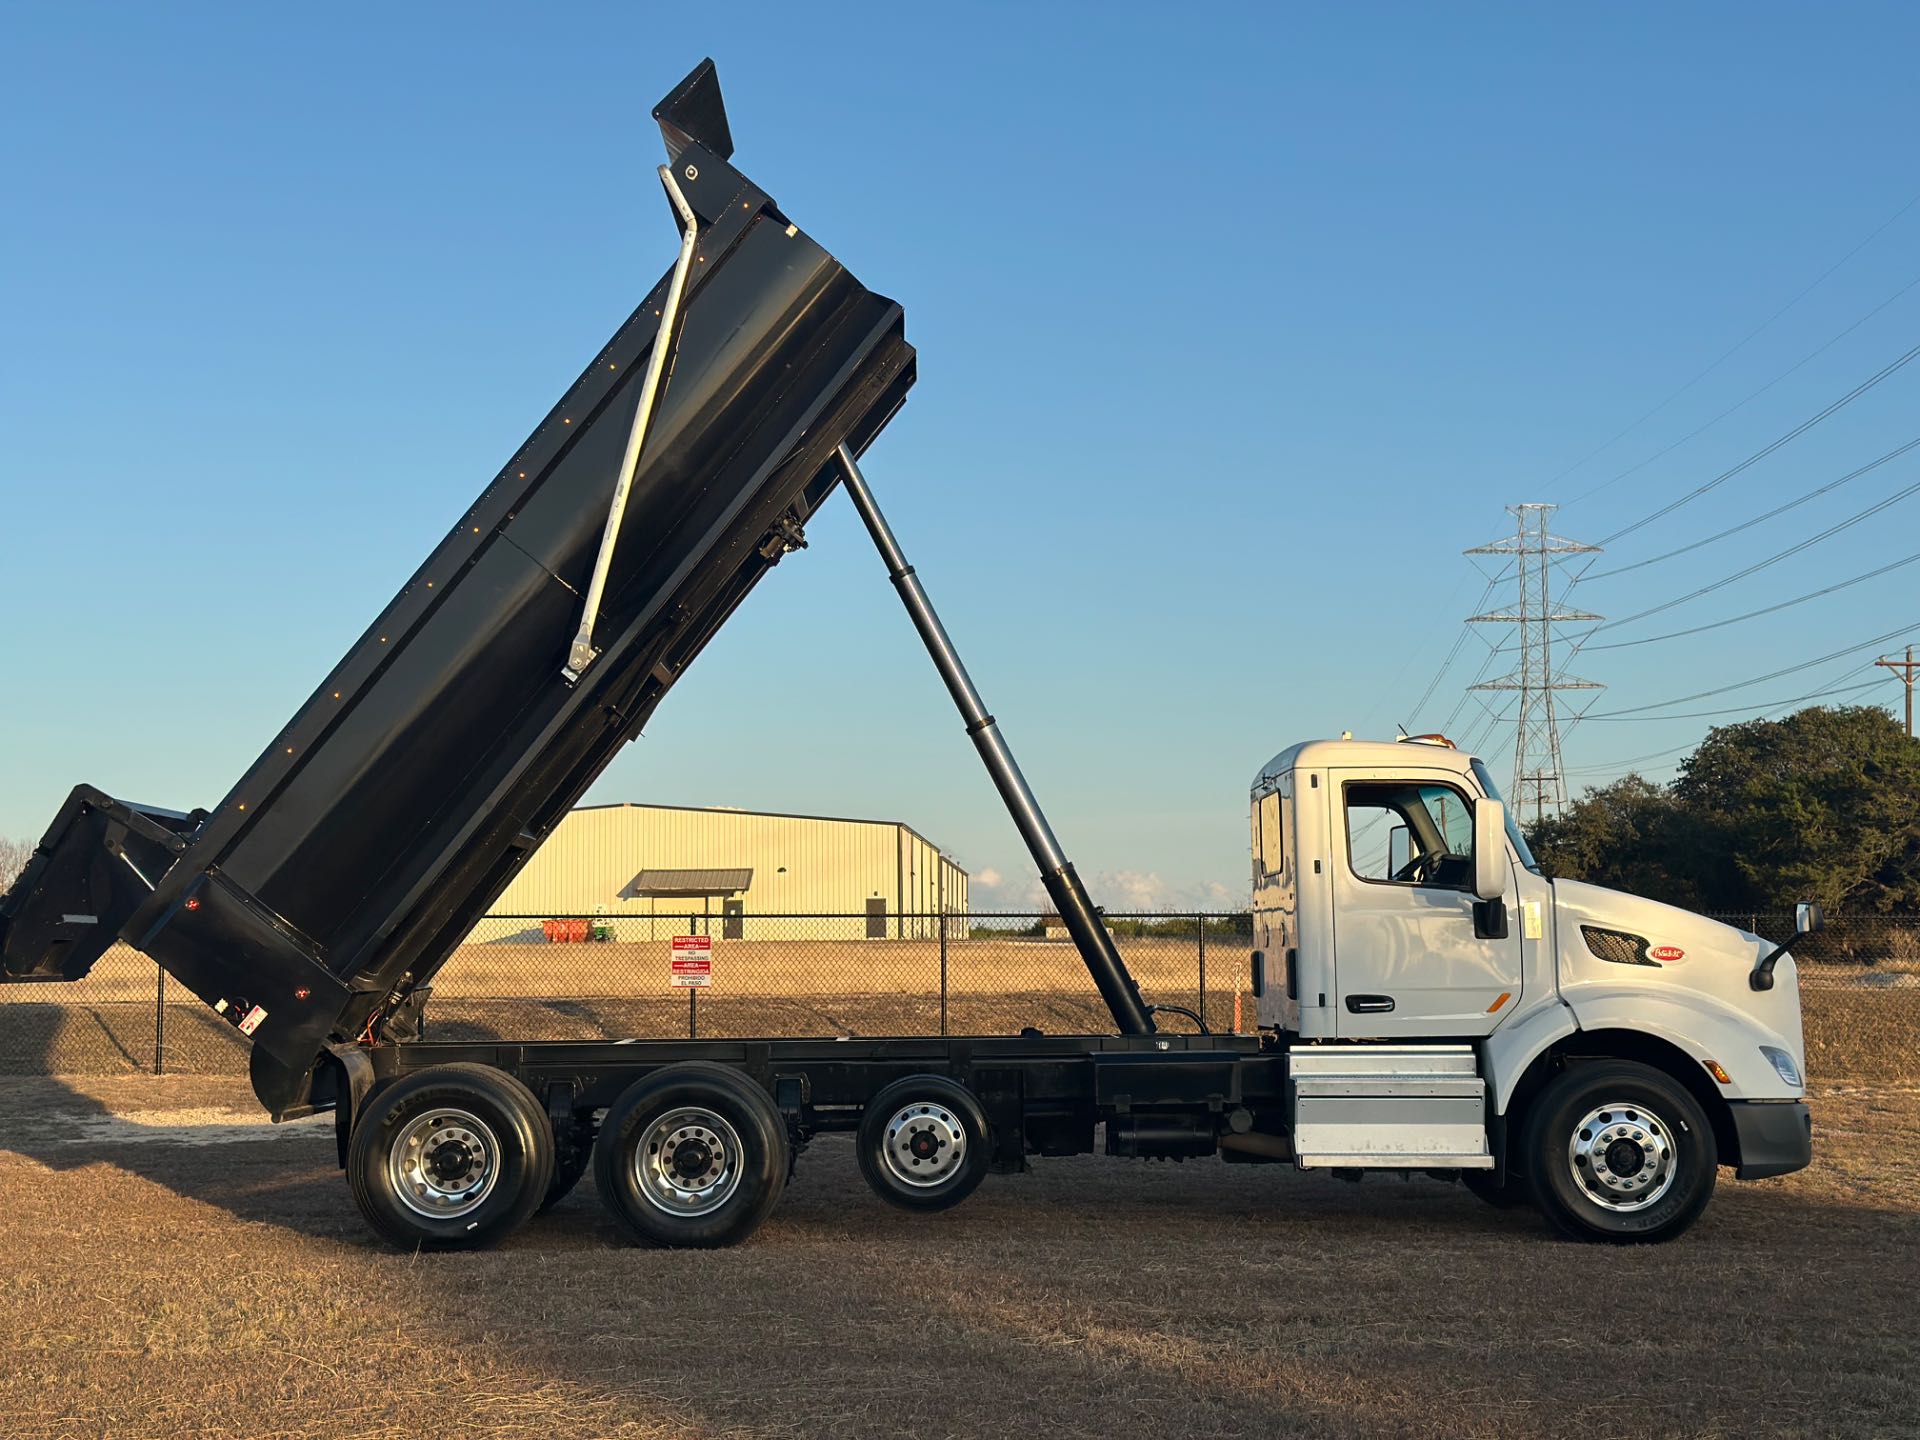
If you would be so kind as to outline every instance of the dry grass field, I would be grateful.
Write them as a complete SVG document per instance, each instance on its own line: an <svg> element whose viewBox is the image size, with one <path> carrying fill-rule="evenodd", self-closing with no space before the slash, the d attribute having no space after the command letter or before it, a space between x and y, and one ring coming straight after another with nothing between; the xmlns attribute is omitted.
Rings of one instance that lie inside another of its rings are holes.
<svg viewBox="0 0 1920 1440"><path fill-rule="evenodd" d="M427 1015L431 1039L589 1039L683 1036L689 1031L689 997L668 987L668 945L663 942L601 944L494 943L464 946L437 977ZM698 1033L707 1037L939 1034L941 949L935 941L722 940L716 941L715 984L697 999ZM0 987L0 1074L129 1073L154 1068L155 967L145 957L121 947L78 984ZM1012 1034L1028 1024L1060 1034L1107 1030L1111 1024L1070 944L1000 937L956 940L948 946L946 1028L952 1034ZM1920 972L1849 965L1810 966L1801 974L1809 1071L1818 1080L1920 1083ZM245 1070L244 1046L237 1035L177 983L168 984L163 1068L185 1073L238 1074ZM1124 957L1150 1001L1201 1009L1198 957L1192 939L1121 938ZM1213 1029L1230 1030L1246 970L1245 945L1209 939L1205 1012ZM1192 1028L1182 1017L1166 1016L1168 1029Z"/></svg>
<svg viewBox="0 0 1920 1440"><path fill-rule="evenodd" d="M1105 1435L1276 1436L1910 1435L1920 1423L1920 1174L1910 1156L1920 1091L1855 1088L1816 1096L1819 1160L1808 1173L1755 1185L1726 1184L1700 1228L1667 1248L1604 1250L1555 1241L1530 1213L1498 1214L1449 1184L1374 1179L1357 1186L1277 1168L1063 1159L1000 1178L948 1215L916 1218L885 1208L858 1180L844 1139L817 1143L769 1225L743 1249L692 1254L628 1248L601 1212L589 1185L494 1253L411 1258L372 1243L350 1204L325 1121L267 1127L239 1082L201 1077L0 1080L0 1418L11 1440L87 1437L704 1437Z"/></svg>

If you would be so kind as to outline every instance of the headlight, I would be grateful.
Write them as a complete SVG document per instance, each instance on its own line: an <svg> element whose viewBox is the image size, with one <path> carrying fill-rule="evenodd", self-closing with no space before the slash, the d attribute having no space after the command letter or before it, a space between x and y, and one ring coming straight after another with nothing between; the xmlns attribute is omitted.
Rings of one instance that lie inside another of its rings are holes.
<svg viewBox="0 0 1920 1440"><path fill-rule="evenodd" d="M1761 1053L1766 1057L1782 1080L1789 1086L1796 1088L1803 1088L1803 1081L1795 1060L1789 1053L1777 1047L1760 1046Z"/></svg>

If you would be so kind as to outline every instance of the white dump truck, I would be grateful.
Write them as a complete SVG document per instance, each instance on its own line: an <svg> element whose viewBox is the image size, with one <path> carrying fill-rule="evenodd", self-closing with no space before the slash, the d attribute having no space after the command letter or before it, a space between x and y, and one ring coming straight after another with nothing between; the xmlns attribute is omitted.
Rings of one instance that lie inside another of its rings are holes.
<svg viewBox="0 0 1920 1440"><path fill-rule="evenodd" d="M1598 1238L1658 1240L1684 1231L1709 1201L1720 1164L1744 1179L1781 1175L1810 1163L1811 1142L1796 969L1786 946L1659 902L1542 874L1483 763L1434 736L1392 742L1314 741L1285 749L1257 774L1251 796L1256 993L1260 1030L1287 1054L1287 1129L1294 1163L1306 1168L1456 1171L1467 1186L1496 1205L1530 1199L1564 1232ZM1820 925L1818 907L1798 907L1795 941Z"/></svg>
<svg viewBox="0 0 1920 1440"><path fill-rule="evenodd" d="M499 1240L594 1169L599 1196L637 1240L678 1247L734 1244L763 1222L816 1134L852 1131L862 1175L890 1203L927 1212L958 1204L990 1173L1085 1152L1455 1176L1495 1203L1532 1197L1559 1228L1584 1239L1664 1240L1699 1216L1723 1163L1745 1178L1790 1172L1811 1158L1794 966L1783 947L1662 905L1540 875L1480 764L1442 744L1312 743L1283 752L1254 787L1257 1034L1212 1035L1200 1016L1143 997L885 519L857 461L909 394L916 372L900 306L866 288L739 171L715 71L704 61L655 108L669 160L657 172L680 232L679 258L352 647L213 809L177 810L76 786L0 907L0 984L78 981L116 943L145 952L246 1038L255 1093L277 1120L331 1111L354 1199L374 1230L406 1249L479 1247ZM1111 1033L700 1039L431 1039L425 1022L433 978L541 843L773 567L805 547L805 526L839 489L857 509L1114 1023ZM360 517L343 518L339 544L357 546Z"/></svg>

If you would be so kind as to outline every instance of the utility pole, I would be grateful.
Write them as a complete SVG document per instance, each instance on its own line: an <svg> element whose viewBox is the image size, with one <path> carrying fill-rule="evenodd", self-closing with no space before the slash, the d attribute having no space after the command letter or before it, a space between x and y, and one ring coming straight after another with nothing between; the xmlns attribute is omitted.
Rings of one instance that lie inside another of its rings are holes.
<svg viewBox="0 0 1920 1440"><path fill-rule="evenodd" d="M1534 503L1506 507L1516 520L1515 535L1468 550L1464 554L1511 557L1515 563L1516 601L1510 608L1469 617L1469 623L1511 624L1517 628L1519 661L1505 677L1472 686L1475 691L1518 691L1513 779L1514 801L1517 811L1531 794L1535 823L1565 802L1557 694L1568 691L1603 689L1600 684L1555 672L1553 649L1557 625L1600 621L1600 615L1554 607L1556 569L1572 554L1598 554L1600 548L1552 536L1547 526L1555 505Z"/></svg>
<svg viewBox="0 0 1920 1440"><path fill-rule="evenodd" d="M1905 727L1909 739L1914 737L1914 692L1916 664L1913 645L1907 645L1904 660L1881 657L1874 662L1876 666L1881 666L1898 673L1903 682L1905 697Z"/></svg>

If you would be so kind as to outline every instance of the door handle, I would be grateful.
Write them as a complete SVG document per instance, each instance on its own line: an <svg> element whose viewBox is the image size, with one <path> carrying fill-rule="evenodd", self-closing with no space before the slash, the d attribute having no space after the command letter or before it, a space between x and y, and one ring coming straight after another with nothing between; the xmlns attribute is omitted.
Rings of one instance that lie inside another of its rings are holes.
<svg viewBox="0 0 1920 1440"><path fill-rule="evenodd" d="M1390 996L1370 994L1354 994L1347 997L1345 1003L1348 1010L1353 1013L1381 1013L1394 1011L1396 1001Z"/></svg>

